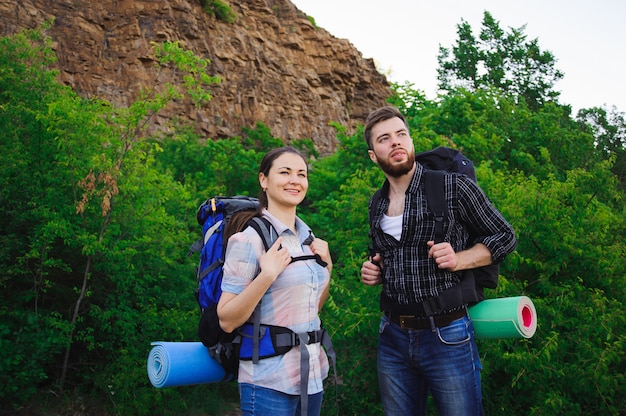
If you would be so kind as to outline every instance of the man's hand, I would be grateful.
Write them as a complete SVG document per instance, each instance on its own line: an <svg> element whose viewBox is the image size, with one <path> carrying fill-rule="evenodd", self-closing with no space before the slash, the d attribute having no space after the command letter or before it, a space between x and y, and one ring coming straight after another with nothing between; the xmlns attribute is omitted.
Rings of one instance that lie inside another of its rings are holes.
<svg viewBox="0 0 626 416"><path fill-rule="evenodd" d="M453 272L463 270L472 269L492 264L492 257L488 247L481 243L478 243L466 249L456 252L454 250L449 243L445 242L435 244L433 240L426 243L429 247L429 257L433 258L440 269L447 269Z"/></svg>
<svg viewBox="0 0 626 416"><path fill-rule="evenodd" d="M382 277L380 264L382 260L382 258L378 252L376 255L363 263L361 270L361 277L362 283L369 286L373 286L377 285L382 284L383 280Z"/></svg>
<svg viewBox="0 0 626 416"><path fill-rule="evenodd" d="M455 252L450 243L446 242L439 243L435 244L434 241L428 241L427 244L429 248L428 254L429 258L433 258L440 269L447 269L451 271L455 271L458 265L457 261L457 257Z"/></svg>

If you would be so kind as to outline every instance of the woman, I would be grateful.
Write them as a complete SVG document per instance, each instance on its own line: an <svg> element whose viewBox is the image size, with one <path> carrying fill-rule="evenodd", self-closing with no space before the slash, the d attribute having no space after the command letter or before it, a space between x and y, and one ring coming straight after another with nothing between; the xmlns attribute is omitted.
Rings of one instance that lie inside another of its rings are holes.
<svg viewBox="0 0 626 416"><path fill-rule="evenodd" d="M229 237L225 259L222 292L217 311L222 328L230 333L250 320L256 306L260 303L260 324L286 327L298 334L305 334L320 330L321 322L318 314L328 297L332 262L327 242L313 237L310 229L296 214L296 208L304 200L308 187L308 166L302 155L295 148L283 147L271 151L265 155L260 165L259 180L261 189L259 214L270 221L279 237L266 252L257 231L249 227ZM311 415L319 415L323 396L323 380L327 377L329 368L327 356L319 341L305 345L309 356L309 370L301 382L301 346L292 348L284 354L259 360L256 364L248 360L240 360L238 380L242 415L296 415L302 412ZM291 263L292 258L304 255L317 255L323 262L310 259ZM306 384L306 395L301 389L301 384Z"/></svg>

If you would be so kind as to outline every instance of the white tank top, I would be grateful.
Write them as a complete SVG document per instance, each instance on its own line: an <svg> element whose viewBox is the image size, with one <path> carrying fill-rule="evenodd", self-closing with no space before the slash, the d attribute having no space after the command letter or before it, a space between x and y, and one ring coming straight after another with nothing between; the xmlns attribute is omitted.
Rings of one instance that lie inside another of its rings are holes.
<svg viewBox="0 0 626 416"><path fill-rule="evenodd" d="M390 217L384 214L381 220L381 228L383 232L392 236L399 241L401 238L402 229L403 217L402 215Z"/></svg>

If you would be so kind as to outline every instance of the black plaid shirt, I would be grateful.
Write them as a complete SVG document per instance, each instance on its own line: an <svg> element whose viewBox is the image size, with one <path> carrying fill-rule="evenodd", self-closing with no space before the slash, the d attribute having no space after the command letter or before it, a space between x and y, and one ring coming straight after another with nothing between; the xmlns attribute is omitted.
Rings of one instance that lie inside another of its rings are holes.
<svg viewBox="0 0 626 416"><path fill-rule="evenodd" d="M369 208L373 218L371 234L374 252L381 252L384 267L382 271L384 280L381 295L381 310L395 313L407 309L399 305L408 305L418 303L427 298L436 296L442 291L459 283L460 277L457 273L439 269L434 260L428 257L427 241L434 240L434 217L428 209L424 191L423 178L424 168L418 163L414 176L406 192L401 237L400 241L382 231L380 227L381 220L389 205L389 185L386 181L381 190L382 195L374 207L371 199ZM516 248L515 231L498 210L493 206L484 193L472 180L462 175L448 174L445 178L445 193L448 204L448 215L444 228L446 235L444 241L450 242L455 252L477 243L482 243L489 248L494 263L499 263Z"/></svg>

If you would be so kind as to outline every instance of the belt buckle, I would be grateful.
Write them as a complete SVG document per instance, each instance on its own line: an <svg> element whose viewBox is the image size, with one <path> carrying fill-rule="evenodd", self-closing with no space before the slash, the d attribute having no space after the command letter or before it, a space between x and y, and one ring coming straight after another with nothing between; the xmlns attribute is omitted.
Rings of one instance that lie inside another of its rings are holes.
<svg viewBox="0 0 626 416"><path fill-rule="evenodd" d="M407 328L406 323L407 320L413 319L416 317L413 315L399 315L399 324L402 329L406 329Z"/></svg>

